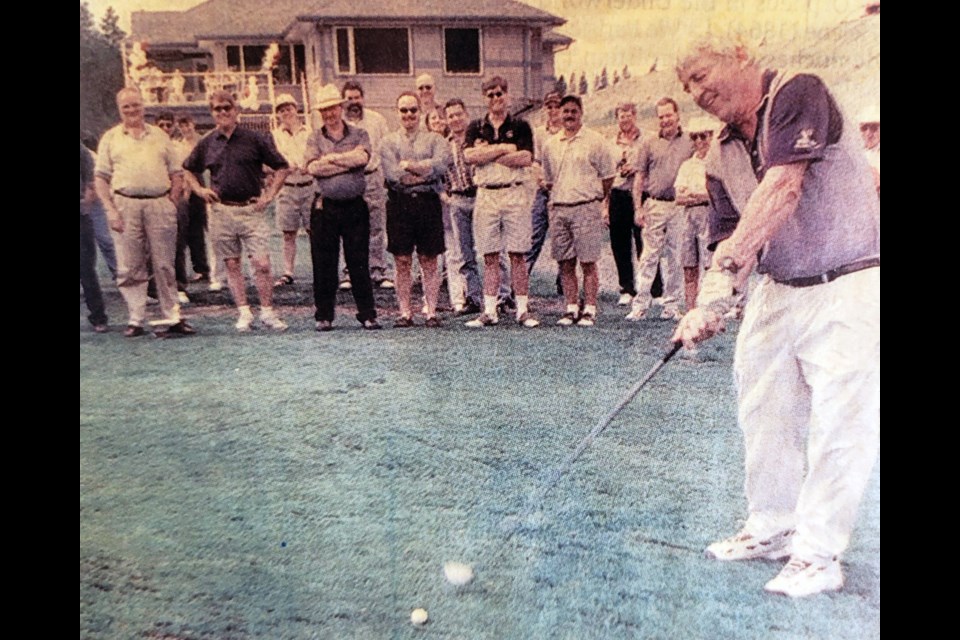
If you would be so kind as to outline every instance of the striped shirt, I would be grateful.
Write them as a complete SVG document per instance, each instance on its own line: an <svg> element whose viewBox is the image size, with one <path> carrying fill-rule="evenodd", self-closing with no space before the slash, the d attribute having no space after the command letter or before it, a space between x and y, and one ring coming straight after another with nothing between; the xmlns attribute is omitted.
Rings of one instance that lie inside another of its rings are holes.
<svg viewBox="0 0 960 640"><path fill-rule="evenodd" d="M452 134L448 139L451 151L451 162L445 177L445 182L448 193L463 193L476 189L473 179L473 166L466 163L464 158L463 149L463 143L459 141Z"/></svg>

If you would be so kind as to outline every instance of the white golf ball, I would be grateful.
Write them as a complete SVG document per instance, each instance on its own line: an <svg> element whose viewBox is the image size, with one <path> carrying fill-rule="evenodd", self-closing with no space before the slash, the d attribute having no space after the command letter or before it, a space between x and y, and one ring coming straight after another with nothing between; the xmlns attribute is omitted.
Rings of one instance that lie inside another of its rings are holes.
<svg viewBox="0 0 960 640"><path fill-rule="evenodd" d="M417 625L422 625L426 623L428 619L428 613L425 609L421 608L417 608L412 611L410 618L412 624Z"/></svg>
<svg viewBox="0 0 960 640"><path fill-rule="evenodd" d="M446 580L450 583L457 586L462 586L467 584L472 581L474 577L474 573L472 569L469 565L463 563L450 561L445 563L443 569Z"/></svg>

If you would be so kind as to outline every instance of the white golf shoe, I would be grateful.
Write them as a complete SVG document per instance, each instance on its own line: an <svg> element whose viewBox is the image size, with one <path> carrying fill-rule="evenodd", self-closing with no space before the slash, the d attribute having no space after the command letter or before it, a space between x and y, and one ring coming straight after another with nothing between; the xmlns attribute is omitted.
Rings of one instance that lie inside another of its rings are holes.
<svg viewBox="0 0 960 640"><path fill-rule="evenodd" d="M266 327L275 331L285 331L289 326L273 312L265 312L261 311L260 318L260 322Z"/></svg>
<svg viewBox="0 0 960 640"><path fill-rule="evenodd" d="M836 591L842 588L844 580L838 557L834 557L826 560L822 559L808 561L794 556L775 578L766 583L764 589L769 592L782 594L794 597L804 597L827 591Z"/></svg>
<svg viewBox="0 0 960 640"><path fill-rule="evenodd" d="M628 293L621 293L618 300L618 306L626 306L631 305L633 297Z"/></svg>
<svg viewBox="0 0 960 640"><path fill-rule="evenodd" d="M755 559L781 559L791 555L791 539L795 531L791 530L778 532L768 537L758 537L744 530L734 536L714 543L708 546L705 552L705 557L725 561L733 561Z"/></svg>
<svg viewBox="0 0 960 640"><path fill-rule="evenodd" d="M251 332L254 321L254 317L252 313L248 312L246 313L241 313L235 325L235 329L239 332Z"/></svg>

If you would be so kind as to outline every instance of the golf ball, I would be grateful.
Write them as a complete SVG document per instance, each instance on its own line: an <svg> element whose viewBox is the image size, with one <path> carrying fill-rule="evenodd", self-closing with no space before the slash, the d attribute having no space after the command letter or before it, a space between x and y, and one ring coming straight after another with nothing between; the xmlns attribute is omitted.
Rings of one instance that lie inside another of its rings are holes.
<svg viewBox="0 0 960 640"><path fill-rule="evenodd" d="M412 611L410 618L412 624L417 625L422 625L426 623L428 619L428 613L425 609L421 608L417 608Z"/></svg>
<svg viewBox="0 0 960 640"><path fill-rule="evenodd" d="M457 586L462 586L467 584L472 581L474 577L474 573L472 569L469 565L463 563L450 561L445 563L443 569L446 580L450 583Z"/></svg>

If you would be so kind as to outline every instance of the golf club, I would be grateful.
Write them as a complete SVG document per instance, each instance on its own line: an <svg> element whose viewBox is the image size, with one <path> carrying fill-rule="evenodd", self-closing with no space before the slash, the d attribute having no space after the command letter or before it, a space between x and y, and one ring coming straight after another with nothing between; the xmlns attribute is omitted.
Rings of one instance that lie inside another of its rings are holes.
<svg viewBox="0 0 960 640"><path fill-rule="evenodd" d="M554 469L540 489L528 503L526 508L514 520L508 517L504 521L504 526L507 530L507 536L503 543L509 541L522 524L534 511L538 509L549 493L561 478L590 445L611 423L614 419L633 399L671 358L682 348L682 343L676 341L671 347L634 386L630 388L613 409L605 415L579 443L572 453L568 456L560 466Z"/></svg>

